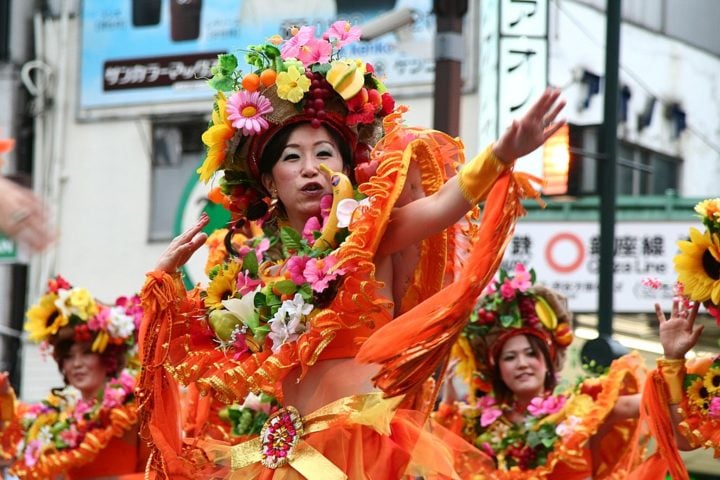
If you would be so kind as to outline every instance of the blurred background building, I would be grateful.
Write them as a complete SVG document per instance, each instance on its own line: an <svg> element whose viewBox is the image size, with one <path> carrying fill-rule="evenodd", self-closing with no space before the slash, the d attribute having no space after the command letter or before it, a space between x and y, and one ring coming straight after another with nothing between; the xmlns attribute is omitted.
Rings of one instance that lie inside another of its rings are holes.
<svg viewBox="0 0 720 480"><path fill-rule="evenodd" d="M392 10L412 9L412 23L400 22L392 32L347 48L344 55L366 57L383 75L398 101L410 106L407 123L431 127L436 96L460 97L459 133L470 156L481 150L549 84L564 90L568 127L544 149L520 161L519 168L547 178L548 209L542 210L530 204L505 257L505 266L521 261L535 268L539 279L569 296L571 309L578 313L578 338L596 336L598 249L598 129L602 123L605 50L605 0L468 0L460 40L440 45L462 61L462 88L441 93L433 90L435 29L432 0L338 1L317 2L316 9L277 6L275 16L250 18L254 0L181 1L177 0L0 0L0 134L19 139L3 173L24 173L48 202L61 239L50 251L28 259L0 236L0 368L10 371L24 398L35 399L60 380L52 362L42 362L36 348L21 338L24 310L40 295L49 276L60 273L105 301L140 290L146 273L171 239L209 205L194 172L204 156L200 135L208 123L211 91L203 83L218 52L233 50L297 24L316 24L320 33L337 17L363 25ZM623 0L619 64L620 77L614 295L616 336L630 348L641 348L651 360L658 352L652 305L671 302L675 245L697 221L691 209L700 198L717 196L720 177L720 37L717 33L720 3L714 0ZM718 328L708 319L702 349L717 351ZM667 287L655 292L640 287L640 279L649 276L660 278ZM196 258L186 272L191 281L202 281L202 258ZM711 473L699 459L695 471Z"/></svg>

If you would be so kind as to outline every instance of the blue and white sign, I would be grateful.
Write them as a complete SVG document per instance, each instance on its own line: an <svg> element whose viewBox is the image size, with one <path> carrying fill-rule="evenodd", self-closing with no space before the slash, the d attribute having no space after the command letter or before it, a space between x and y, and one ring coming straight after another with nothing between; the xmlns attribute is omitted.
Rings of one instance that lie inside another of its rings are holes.
<svg viewBox="0 0 720 480"><path fill-rule="evenodd" d="M414 23L395 32L383 35L370 42L350 44L341 52L348 57L360 57L373 64L378 74L386 78L389 88L421 86L430 92L434 77L434 62L432 48L435 26L431 0L371 0L367 1L353 0L203 0L84 0L82 6L81 60L79 105L80 117L86 119L108 116L122 116L178 111L178 104L200 101L210 100L212 91L204 84L219 53L234 51L243 57L238 49L254 43L260 43L274 34L285 35L289 27L295 25L316 25L318 37L336 19L346 19L357 25L362 25L384 13L403 7L411 7L414 12Z"/></svg>

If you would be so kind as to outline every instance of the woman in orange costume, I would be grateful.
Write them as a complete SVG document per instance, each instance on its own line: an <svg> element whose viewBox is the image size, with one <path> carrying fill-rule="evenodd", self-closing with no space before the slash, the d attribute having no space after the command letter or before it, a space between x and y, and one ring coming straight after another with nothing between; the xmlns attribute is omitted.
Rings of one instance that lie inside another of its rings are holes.
<svg viewBox="0 0 720 480"><path fill-rule="evenodd" d="M720 198L701 201L694 209L706 227L705 233L691 227L689 240L678 241L680 252L674 259L675 267L678 274L678 297L673 301L670 317L666 318L660 306L656 304L656 313L660 322L659 333L665 355L657 360L657 369L652 372L643 391L643 414L648 420L658 445L658 452L667 463L667 468L673 479L689 479L689 474L678 451L702 448L713 449L715 457L720 457L720 356L711 357L707 356L686 360L686 355L697 343L704 327L694 324L701 303L720 325L720 284L717 274L720 268Z"/></svg>
<svg viewBox="0 0 720 480"><path fill-rule="evenodd" d="M629 355L614 361L608 372L598 377L586 379L569 388L558 390L557 378L565 356L565 350L572 342L571 317L565 297L541 285L534 285L534 273L518 263L512 276L501 270L499 278L481 297L476 311L456 347L456 356L463 360L458 367L471 388L468 402L453 402L451 397L444 400L434 418L462 435L493 458L495 468L475 473L496 479L551 478L563 479L624 478L638 464L644 449L640 445L639 413L641 360L635 355Z"/></svg>
<svg viewBox="0 0 720 480"><path fill-rule="evenodd" d="M249 47L246 57L252 72L242 75L235 55L222 55L210 85L217 89L212 124L203 137L209 152L199 172L204 181L222 169L223 177L218 182L237 229L256 219L262 224L263 236L249 240L232 258L212 271L208 289L186 293L176 272L204 242L205 217L172 242L148 277L142 295L146 311L141 336L143 372L138 386L145 433L155 446L150 467L165 478L188 478L204 474L219 478L401 478L407 475L454 476L452 451L435 443L422 429L434 392L426 393L425 383L443 363L469 312L467 298L476 297L495 269L521 207L518 200L532 190L511 173L514 159L536 149L561 125L555 119L563 105L556 90L550 90L493 145L472 161L465 164L461 142L439 132L404 127L400 109L392 113L394 101L366 62L340 57L339 48L360 36L358 29L339 21L318 39L313 27L298 28L290 39L271 38L268 44ZM260 437L232 446L199 438L181 438L176 422L178 405L175 380L229 403L242 401L249 392L272 394L284 406L266 422ZM477 202L487 199L482 226L477 225ZM380 358L387 350L384 341L391 341L394 358ZM369 341L388 329L400 335ZM467 239L467 252L456 241L461 235ZM462 270L453 260L466 253ZM406 327L391 328L414 322L414 336Z"/></svg>
<svg viewBox="0 0 720 480"><path fill-rule="evenodd" d="M50 350L65 380L66 387L52 390L48 397L39 404L18 404L5 372L0 380L0 401L2 425L2 456L9 473L21 479L91 479L95 478L142 479L148 454L139 439L136 407L134 402L135 366L126 366L135 349L135 331L142 315L138 297L119 297L114 305L104 305L94 300L86 289L71 286L59 275L48 282L48 291L27 312L28 321L25 327L32 341L42 342L43 348Z"/></svg>

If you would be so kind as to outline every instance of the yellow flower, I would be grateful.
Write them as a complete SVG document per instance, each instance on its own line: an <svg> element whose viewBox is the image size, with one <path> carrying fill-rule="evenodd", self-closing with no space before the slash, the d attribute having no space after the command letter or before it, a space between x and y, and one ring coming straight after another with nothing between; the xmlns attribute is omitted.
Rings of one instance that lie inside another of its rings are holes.
<svg viewBox="0 0 720 480"><path fill-rule="evenodd" d="M53 293L42 296L38 303L34 305L28 310L27 315L28 321L23 328L29 333L29 337L32 341L39 342L44 341L48 337L56 334L60 328L68 324L68 318L61 314L55 303L57 296Z"/></svg>
<svg viewBox="0 0 720 480"><path fill-rule="evenodd" d="M707 408L707 404L709 399L709 395L707 390L703 383L702 378L698 378L694 379L690 385L687 390L688 399L690 403L694 405L703 410Z"/></svg>
<svg viewBox="0 0 720 480"><path fill-rule="evenodd" d="M310 79L302 71L301 73L295 65L289 67L287 72L280 72L277 77L276 82L278 96L282 99L286 99L293 103L299 102L303 97L305 92L309 91L311 83Z"/></svg>
<svg viewBox="0 0 720 480"><path fill-rule="evenodd" d="M695 206L694 210L702 216L707 218L711 221L715 222L720 220L720 198L716 198L714 199L707 199L700 202Z"/></svg>
<svg viewBox="0 0 720 480"><path fill-rule="evenodd" d="M703 378L703 383L706 389L710 395L716 396L720 395L720 364L714 364L705 374Z"/></svg>
<svg viewBox="0 0 720 480"><path fill-rule="evenodd" d="M683 292L693 300L703 302L710 298L715 305L720 304L720 242L717 235L713 235L709 232L700 233L697 229L690 227L690 241L679 241L678 246L681 252L674 259L675 268L678 274L678 281L683 284Z"/></svg>
<svg viewBox="0 0 720 480"><path fill-rule="evenodd" d="M457 375L467 383L471 381L473 372L477 369L474 353L467 337L461 336L453 346L451 352L451 358L458 359L458 363L455 368Z"/></svg>
<svg viewBox="0 0 720 480"><path fill-rule="evenodd" d="M221 93L217 93L215 104L212 114L212 125L203 133L202 138L203 143L209 148L205 159L202 165L196 171L200 176L200 180L207 183L213 175L222 165L226 157L229 143L232 139L235 133L227 114L226 107L226 97Z"/></svg>
<svg viewBox="0 0 720 480"><path fill-rule="evenodd" d="M230 298L237 292L237 277L240 266L237 262L233 262L220 270L210 283L206 291L207 295L204 300L206 308L218 309L222 307L222 301Z"/></svg>
<svg viewBox="0 0 720 480"><path fill-rule="evenodd" d="M83 288L74 288L71 293L67 303L69 304L71 313L77 316L82 320L86 321L90 318L98 313L98 308L94 300L89 291Z"/></svg>

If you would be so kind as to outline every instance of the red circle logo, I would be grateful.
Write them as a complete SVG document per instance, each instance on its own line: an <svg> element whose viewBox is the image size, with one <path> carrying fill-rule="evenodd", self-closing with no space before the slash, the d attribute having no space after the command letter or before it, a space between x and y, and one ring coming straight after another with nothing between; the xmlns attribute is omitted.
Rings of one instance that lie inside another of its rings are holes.
<svg viewBox="0 0 720 480"><path fill-rule="evenodd" d="M555 235L550 239L545 248L545 258L549 266L554 270L560 273L569 273L577 269L583 263L585 256L585 249L581 240L577 235L565 232ZM575 249L574 257L573 259L571 251ZM564 246L567 242L571 245Z"/></svg>

